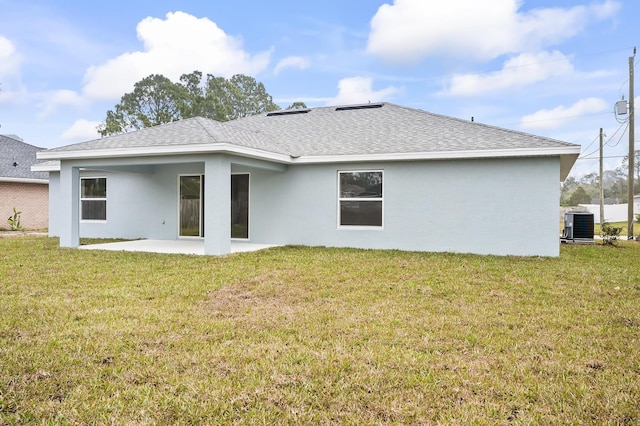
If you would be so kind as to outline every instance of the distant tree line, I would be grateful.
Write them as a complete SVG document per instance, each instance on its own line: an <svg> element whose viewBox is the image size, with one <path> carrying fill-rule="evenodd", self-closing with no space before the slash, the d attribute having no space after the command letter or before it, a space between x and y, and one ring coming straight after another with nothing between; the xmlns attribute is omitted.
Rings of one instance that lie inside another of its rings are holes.
<svg viewBox="0 0 640 426"><path fill-rule="evenodd" d="M594 172L585 175L579 178L569 177L564 181L561 191L561 205L566 206L575 206L579 204L590 204L592 201L600 198L599 174ZM623 158L622 165L614 170L605 171L603 177L603 186L604 198L612 200L618 203L627 203L628 199L628 155ZM634 170L634 194L640 193L640 151L635 151Z"/></svg>
<svg viewBox="0 0 640 426"><path fill-rule="evenodd" d="M234 75L229 79L208 74L204 76L199 70L181 76L177 83L160 74L152 74L135 83L133 92L124 94L113 110L107 111L105 121L100 124L97 129L101 136L114 135L192 117L199 116L219 121L226 121L280 109L266 90L264 85L252 77L241 74ZM307 107L302 103L296 102L288 108Z"/></svg>

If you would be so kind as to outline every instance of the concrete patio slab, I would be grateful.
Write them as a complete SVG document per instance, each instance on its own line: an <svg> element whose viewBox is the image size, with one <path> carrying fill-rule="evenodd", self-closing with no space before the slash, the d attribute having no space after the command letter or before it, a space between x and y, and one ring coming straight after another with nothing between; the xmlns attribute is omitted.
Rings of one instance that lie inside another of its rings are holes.
<svg viewBox="0 0 640 426"><path fill-rule="evenodd" d="M204 255L204 241L200 240L150 240L145 239L138 240L98 244L85 245L79 246L80 249L87 250L129 251L178 254ZM249 252L277 246L275 245L246 243L242 242L231 242L231 253Z"/></svg>

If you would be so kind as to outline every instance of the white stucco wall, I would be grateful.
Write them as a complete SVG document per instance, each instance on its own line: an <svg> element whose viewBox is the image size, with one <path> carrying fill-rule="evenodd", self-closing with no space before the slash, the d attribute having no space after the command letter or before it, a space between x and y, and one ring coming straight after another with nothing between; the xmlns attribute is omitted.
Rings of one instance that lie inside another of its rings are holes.
<svg viewBox="0 0 640 426"><path fill-rule="evenodd" d="M559 160L551 158L410 162L328 165L290 166L286 173L253 171L251 181L251 241L260 243L297 244L430 251L446 251L466 253L558 256L559 251L557 211L559 204ZM337 170L384 170L384 226L380 229L346 229L338 227Z"/></svg>
<svg viewBox="0 0 640 426"><path fill-rule="evenodd" d="M80 177L107 177L107 221L80 221L80 237L121 238L176 239L178 235L178 175L183 174L204 174L204 163L186 162L155 165L151 166L141 165L136 172L136 166L125 172L92 170L80 172Z"/></svg>
<svg viewBox="0 0 640 426"><path fill-rule="evenodd" d="M174 239L178 238L178 175L203 173L219 164L234 173L250 172L250 241L254 243L349 247L510 255L532 255L555 256L559 254L558 223L560 158L539 158L436 161L280 166L271 171L264 163L212 156L195 156L161 157L63 162L64 178L59 180L62 197L51 201L58 213L52 215L51 233L61 235L61 243L73 245L74 238L69 218L74 205L69 194L70 167L82 167L81 176L107 177L107 222L79 222L79 237ZM384 170L384 224L383 228L347 229L338 227L338 170ZM228 191L230 180L214 174L205 179L205 189L215 197L219 190ZM208 217L205 232L208 239L214 231L227 238L215 225L217 219ZM209 241L209 247L225 248L219 241ZM205 199L207 209L216 209L214 201ZM229 204L225 203L222 210L229 213Z"/></svg>

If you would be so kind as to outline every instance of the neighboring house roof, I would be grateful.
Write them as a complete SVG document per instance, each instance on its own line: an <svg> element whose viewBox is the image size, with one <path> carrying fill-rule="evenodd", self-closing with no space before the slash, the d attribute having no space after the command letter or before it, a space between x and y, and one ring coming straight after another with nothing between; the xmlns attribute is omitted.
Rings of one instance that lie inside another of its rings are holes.
<svg viewBox="0 0 640 426"><path fill-rule="evenodd" d="M0 135L0 181L44 183L48 183L48 173L32 171L31 167L39 162L36 157L36 153L43 149L26 143L13 137L4 135Z"/></svg>
<svg viewBox="0 0 640 426"><path fill-rule="evenodd" d="M200 117L183 120L159 126L50 150L39 154L39 158L56 160L76 158L93 158L207 152L227 152L289 164L302 163L467 158L542 156L557 155L561 157L561 179L566 176L580 152L580 146L542 137L431 113L388 103L371 104L278 111L226 122L218 122Z"/></svg>

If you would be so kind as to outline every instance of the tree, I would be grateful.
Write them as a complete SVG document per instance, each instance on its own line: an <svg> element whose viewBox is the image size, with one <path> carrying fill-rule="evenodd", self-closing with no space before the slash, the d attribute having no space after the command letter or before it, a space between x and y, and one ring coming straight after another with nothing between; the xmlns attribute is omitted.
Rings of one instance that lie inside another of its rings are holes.
<svg viewBox="0 0 640 426"><path fill-rule="evenodd" d="M640 150L636 150L634 153L634 171L635 175L634 182L634 194L640 192ZM624 156L620 169L621 174L628 176L628 166L629 156L628 154Z"/></svg>
<svg viewBox="0 0 640 426"><path fill-rule="evenodd" d="M115 106L115 111L108 111L105 122L98 127L99 133L103 136L127 132L170 122L183 118L181 108L182 102L186 97L186 89L182 86L174 83L162 75L153 74L134 84L134 91L123 96L119 104Z"/></svg>
<svg viewBox="0 0 640 426"><path fill-rule="evenodd" d="M180 82L186 91L186 98L179 100L181 115L183 117L206 116L208 109L205 103L205 92L201 85L202 76L202 72L198 71L195 71L190 74L183 74L180 78Z"/></svg>
<svg viewBox="0 0 640 426"><path fill-rule="evenodd" d="M640 150L636 150L635 152L634 150L634 163L635 179L636 181L640 181ZM625 173L626 174L628 174L628 170L629 154L625 155L622 161L621 168Z"/></svg>
<svg viewBox="0 0 640 426"><path fill-rule="evenodd" d="M225 121L280 109L267 92L263 84L258 82L252 77L240 74L227 79L208 74L203 82L203 72L196 71L182 75L178 84L161 75L151 75L134 84L134 92L124 95L114 109L108 111L104 122L97 127L102 136L117 134L191 117L200 116L221 121Z"/></svg>
<svg viewBox="0 0 640 426"><path fill-rule="evenodd" d="M286 110L300 109L304 109L308 108L306 104L303 102L293 102L291 105L286 108Z"/></svg>
<svg viewBox="0 0 640 426"><path fill-rule="evenodd" d="M580 184L584 187L595 187L599 186L599 174L595 172L594 172L584 175L580 180Z"/></svg>
<svg viewBox="0 0 640 426"><path fill-rule="evenodd" d="M590 204L592 198L586 193L585 189L580 185L573 193L569 199L569 206L576 206L579 204Z"/></svg>
<svg viewBox="0 0 640 426"><path fill-rule="evenodd" d="M622 172L620 168L615 170L609 170L604 172L604 192L605 198L611 198L616 200L619 202L626 202L628 193L627 190L628 187L627 174Z"/></svg>
<svg viewBox="0 0 640 426"><path fill-rule="evenodd" d="M572 176L568 176L562 184L561 191L561 205L569 205L569 199L571 195L579 185L578 181Z"/></svg>
<svg viewBox="0 0 640 426"><path fill-rule="evenodd" d="M264 85L258 82L252 77L241 74L233 75L229 80L219 77L207 76L207 91L206 96L210 103L214 106L219 121L226 121L272 111L279 110L279 106L273 102L272 98L267 92Z"/></svg>

